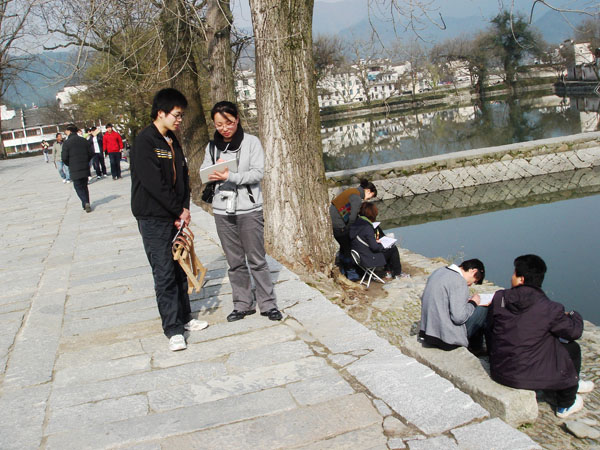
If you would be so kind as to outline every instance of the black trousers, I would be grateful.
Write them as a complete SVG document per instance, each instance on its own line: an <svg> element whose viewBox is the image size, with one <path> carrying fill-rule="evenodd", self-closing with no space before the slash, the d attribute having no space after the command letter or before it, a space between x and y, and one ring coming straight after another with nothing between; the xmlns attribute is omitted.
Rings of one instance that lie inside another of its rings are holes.
<svg viewBox="0 0 600 450"><path fill-rule="evenodd" d="M394 245L391 247L383 250L386 262L386 270L391 271L393 276L401 276L401 265L398 248Z"/></svg>
<svg viewBox="0 0 600 450"><path fill-rule="evenodd" d="M85 204L90 202L89 197L88 182L88 178L87 177L83 178L80 178L72 180L75 190L82 203L82 208L85 208Z"/></svg>
<svg viewBox="0 0 600 450"><path fill-rule="evenodd" d="M334 237L340 246L340 254L346 262L351 262L351 241L349 237L349 230L346 228L343 229L333 228Z"/></svg>
<svg viewBox="0 0 600 450"><path fill-rule="evenodd" d="M97 176L107 175L107 172L104 159L104 154L102 153L95 153L92 162L93 160L93 166Z"/></svg>
<svg viewBox="0 0 600 450"><path fill-rule="evenodd" d="M121 156L121 152L114 152L110 153L111 152L108 153L110 162L111 170L111 174L113 178L121 178L121 171L120 164Z"/></svg>
<svg viewBox="0 0 600 450"><path fill-rule="evenodd" d="M555 391L557 407L563 408L564 407L570 407L574 403L578 387L578 383L574 386L566 389ZM581 350L579 344L574 341L562 344L567 351L573 363L578 374L580 373L581 365Z"/></svg>
<svg viewBox="0 0 600 450"><path fill-rule="evenodd" d="M158 309L161 317L164 334L169 338L175 335L184 333L184 326L191 318L191 310L189 298L187 291L188 287L187 276L177 261L173 260L172 251L172 241L177 231L172 221L151 219L138 219L138 228L142 237L144 246L153 274Z"/></svg>

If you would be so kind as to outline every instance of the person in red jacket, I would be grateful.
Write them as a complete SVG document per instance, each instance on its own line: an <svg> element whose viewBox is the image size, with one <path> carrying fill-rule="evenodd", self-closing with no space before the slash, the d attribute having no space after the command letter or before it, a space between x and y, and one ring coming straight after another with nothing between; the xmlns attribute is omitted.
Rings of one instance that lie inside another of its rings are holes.
<svg viewBox="0 0 600 450"><path fill-rule="evenodd" d="M124 146L122 139L118 132L114 131L112 124L106 124L106 132L103 137L102 143L104 152L107 152L109 157L111 169L111 173L113 180L122 178L121 173L120 161L121 159L121 152Z"/></svg>

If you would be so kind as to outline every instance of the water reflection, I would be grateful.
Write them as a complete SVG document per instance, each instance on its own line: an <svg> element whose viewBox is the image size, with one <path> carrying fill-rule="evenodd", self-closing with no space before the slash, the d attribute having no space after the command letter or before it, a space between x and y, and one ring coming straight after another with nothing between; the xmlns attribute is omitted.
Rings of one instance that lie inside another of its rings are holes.
<svg viewBox="0 0 600 450"><path fill-rule="evenodd" d="M537 97L510 98L432 111L417 111L394 113L387 116L371 116L365 119L323 123L322 135L326 171L350 169L402 160L414 159L476 148L480 148L599 130L600 98L585 97L561 98L553 94Z"/></svg>
<svg viewBox="0 0 600 450"><path fill-rule="evenodd" d="M378 220L381 220L386 228L418 224L497 211L565 200L600 193L600 166L596 168L562 172L452 190L440 191L432 193L381 201L377 203L379 211Z"/></svg>

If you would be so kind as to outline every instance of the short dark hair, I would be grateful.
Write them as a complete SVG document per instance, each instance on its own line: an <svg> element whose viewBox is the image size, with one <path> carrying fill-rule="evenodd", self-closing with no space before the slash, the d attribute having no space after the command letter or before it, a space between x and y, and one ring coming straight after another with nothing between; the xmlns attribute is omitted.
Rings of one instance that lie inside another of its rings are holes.
<svg viewBox="0 0 600 450"><path fill-rule="evenodd" d="M234 103L227 101L220 101L215 104L211 110L211 119L214 120L214 116L218 113L222 114L226 113L236 118L236 120L239 116L238 108Z"/></svg>
<svg viewBox="0 0 600 450"><path fill-rule="evenodd" d="M72 133L76 133L80 130L79 129L75 124L69 124L68 126L67 124L66 130L70 131Z"/></svg>
<svg viewBox="0 0 600 450"><path fill-rule="evenodd" d="M186 97L179 91L173 88L165 88L156 93L153 99L151 114L151 117L154 121L158 116L158 112L161 111L168 113L172 111L174 107L179 107L183 109L187 108L188 104Z"/></svg>
<svg viewBox="0 0 600 450"><path fill-rule="evenodd" d="M547 268L546 264L541 257L533 254L528 254L517 257L514 261L515 273L517 277L524 277L524 284L536 287L541 288Z"/></svg>
<svg viewBox="0 0 600 450"><path fill-rule="evenodd" d="M60 132L59 131L56 135L56 137L62 136L62 133Z"/></svg>
<svg viewBox="0 0 600 450"><path fill-rule="evenodd" d="M107 123L105 126L105 128L113 128L113 127L112 123Z"/></svg>
<svg viewBox="0 0 600 450"><path fill-rule="evenodd" d="M475 284L481 285L484 279L485 275L485 269L484 265L481 260L477 259L471 259L462 262L459 267L466 271L472 269L476 269L477 273L475 276L476 281Z"/></svg>
<svg viewBox="0 0 600 450"><path fill-rule="evenodd" d="M364 188L362 189L367 189L371 191L374 195L375 198L377 195L377 189L375 185L371 182L366 179L361 179L360 182L360 187Z"/></svg>
<svg viewBox="0 0 600 450"><path fill-rule="evenodd" d="M374 203L368 202L363 202L360 207L359 214L366 217L371 221L375 221L377 217L378 213L378 209L377 207Z"/></svg>

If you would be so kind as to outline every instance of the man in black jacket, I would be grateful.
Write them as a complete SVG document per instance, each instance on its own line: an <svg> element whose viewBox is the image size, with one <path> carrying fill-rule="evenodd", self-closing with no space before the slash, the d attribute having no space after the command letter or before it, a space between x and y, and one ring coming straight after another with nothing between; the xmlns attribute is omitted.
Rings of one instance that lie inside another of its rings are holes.
<svg viewBox="0 0 600 450"><path fill-rule="evenodd" d="M101 179L102 177L106 177L107 173L104 159L103 146L102 135L99 129L95 126L90 128L88 137L87 139L92 143L94 151L93 166L97 176L97 179Z"/></svg>
<svg viewBox="0 0 600 450"><path fill-rule="evenodd" d="M138 222L138 226L153 274L158 307L161 317L164 334L169 338L169 348L173 351L183 350L187 347L184 336L185 330L192 331L201 330L209 325L205 322L192 319L189 298L187 292L188 285L186 273L173 258L171 252L172 242L178 229L190 223L190 194L188 168L183 152L174 133L178 129L184 115L184 110L187 106L187 99L178 91L171 88L160 90L154 97L151 115L153 123L140 132L136 138L130 156L130 166L132 185L131 205L133 214Z"/></svg>
<svg viewBox="0 0 600 450"><path fill-rule="evenodd" d="M490 357L490 370L492 378L497 382L514 388L523 389L555 391L557 405L556 414L559 418L565 418L583 409L583 400L577 393L590 392L594 386L593 382L580 380L581 354L580 348L575 340L581 337L583 329L583 318L575 311L566 312L562 304L552 301L546 296L541 287L547 268L545 263L539 256L530 254L517 257L514 262L514 272L511 279L512 289L496 291L488 311L487 324L489 333L488 346Z"/></svg>
<svg viewBox="0 0 600 450"><path fill-rule="evenodd" d="M62 162L69 167L70 176L76 192L82 203L82 207L87 213L91 212L88 184L89 168L89 163L93 156L93 148L91 142L78 135L78 128L73 123L67 126L65 133L68 136L63 145L62 154Z"/></svg>

